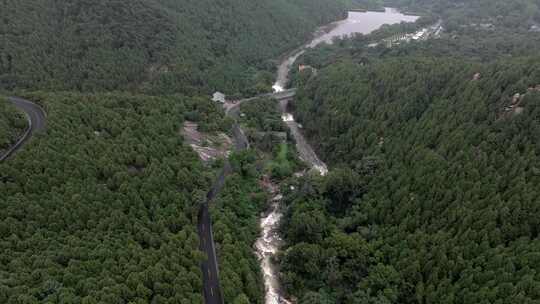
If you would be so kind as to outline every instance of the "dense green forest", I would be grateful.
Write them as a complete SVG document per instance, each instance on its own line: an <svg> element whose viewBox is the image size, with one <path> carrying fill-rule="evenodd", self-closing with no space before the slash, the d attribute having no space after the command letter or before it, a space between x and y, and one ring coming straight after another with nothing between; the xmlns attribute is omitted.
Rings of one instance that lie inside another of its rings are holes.
<svg viewBox="0 0 540 304"><path fill-rule="evenodd" d="M198 248L199 242L195 226L200 203L203 199L210 180L210 172L203 168L195 153L181 142L179 129L188 110L199 107L189 99L179 97L152 97L117 93L90 95L67 93L42 93L26 96L31 100L40 102L48 112L48 132L33 138L29 145L0 166L0 303L202 303L202 280L199 263L204 258Z"/></svg>
<svg viewBox="0 0 540 304"><path fill-rule="evenodd" d="M48 132L36 135L25 148L0 167L0 303L203 303L201 263L206 257L200 252L196 228L197 214L221 161L205 167L179 134L184 120L196 121L203 132L228 131L233 123L206 95L216 89L233 95L250 95L270 90L278 56L304 42L316 26L341 18L347 6L375 9L390 5L424 15L417 23L385 26L369 35L360 35L307 51L297 62L318 68L317 74L295 72L293 80L299 92L292 109L311 144L332 169L326 177L311 176L291 177L301 166L275 103L264 99L243 104L238 120L251 141L252 150L231 154L232 173L211 208L223 296L227 304L264 303L262 277L253 246L259 232L258 220L269 199L259 182L263 174L282 182L286 212L281 230L287 245L279 257L281 278L287 294L300 304L369 303L537 303L540 299L540 158L540 35L530 30L540 23L540 8L536 0L259 0L81 0L60 1L0 0L0 90L43 89L37 93L20 93L46 108ZM367 46L397 33L412 32L441 20L445 30L439 38L387 48ZM24 117L0 97L0 153L26 128Z"/></svg>
<svg viewBox="0 0 540 304"><path fill-rule="evenodd" d="M289 130L283 122L281 117L281 113L278 103L274 100L266 98L262 98L243 103L240 108L241 113L240 122L248 137L252 146L266 162L265 172L271 177L278 180L288 177L296 171L301 170L302 164L296 153L297 153L292 144L293 140Z"/></svg>
<svg viewBox="0 0 540 304"><path fill-rule="evenodd" d="M276 101L269 98L259 98L254 100L241 104L240 109L241 114L240 121L245 127L248 130L257 130L263 132L286 132L286 128L281 119L281 114Z"/></svg>
<svg viewBox="0 0 540 304"><path fill-rule="evenodd" d="M536 22L538 9L533 2L470 1L467 5L442 1L434 7L426 7L442 16L447 32L437 39L391 47L368 48L367 44L395 33L415 30L415 26L399 25L386 27L368 36L360 36L308 51L299 62L320 68L316 77L308 72L295 75L294 82L300 88L293 108L310 140L320 155L334 168L326 178L309 178L293 181L300 190L287 195L288 212L282 229L288 244L281 258L283 282L290 294L305 303L534 303L540 300L540 253L539 230L540 194L536 188L540 181L540 62L537 54L540 38L529 30L530 22ZM494 29L485 29L472 24L484 22L474 18L491 18ZM515 26L510 19L518 13L521 26ZM461 20L455 28L451 20Z"/></svg>
<svg viewBox="0 0 540 304"><path fill-rule="evenodd" d="M282 260L284 279L290 292L301 298L303 303L340 303L534 303L540 299L540 251L539 230L540 194L537 186L540 182L540 85L540 62L537 58L515 59L479 66L448 59L403 58L378 62L362 66L347 62L333 65L323 70L300 90L296 111L317 151L335 168L326 179L300 181L300 192L289 194L289 210L284 231L290 246ZM480 73L480 79L472 80L475 73Z"/></svg>
<svg viewBox="0 0 540 304"><path fill-rule="evenodd" d="M514 28L530 26L532 22L540 22L540 2L532 0L515 0L511 1L497 0L383 0L385 5L399 7L407 11L434 14L440 15L444 19L446 23L456 27L467 24L471 22L481 23L487 21Z"/></svg>
<svg viewBox="0 0 540 304"><path fill-rule="evenodd" d="M27 124L26 120L23 115L17 110L4 98L0 96L0 154L12 144L23 134Z"/></svg>
<svg viewBox="0 0 540 304"><path fill-rule="evenodd" d="M34 136L28 146L7 162L0 164L0 253L0 303L199 303L203 301L200 261L205 258L198 248L199 242L195 228L197 212L213 177L213 168L204 167L189 147L183 144L179 131L184 119L198 122L201 132L228 131L232 123L205 95L214 90L249 95L270 90L277 57L307 39L316 26L341 18L352 1L299 0L259 1L236 0L204 1L181 0L91 1L8 1L0 3L0 90L14 90L46 108L48 132ZM261 170L253 171L254 151L231 158L236 173L228 179L226 189L212 208L216 223L223 291L227 303L260 303L263 298L262 276L251 246L258 234L257 218L267 198L256 182ZM24 125L24 119L2 100L0 107L0 150L12 141ZM279 151L269 150L282 157L275 163L288 163L291 150L282 145ZM44 91L39 93L21 93L20 89ZM254 140L260 147L266 143Z"/></svg>
<svg viewBox="0 0 540 304"><path fill-rule="evenodd" d="M533 1L395 1L388 3L432 14L431 20L442 19L445 31L441 38L395 46L368 48L368 44L400 32L413 32L419 25L397 25L385 27L367 36L361 35L308 51L296 64L309 64L319 69L316 76L309 72L295 73L294 83L299 89L293 110L319 155L333 168L327 177L308 177L289 181L298 191L286 191L287 212L282 229L288 245L281 257L282 280L289 294L303 303L537 303L540 299L540 243L539 234L540 194L537 189L540 181L540 59L536 50L540 45L540 34L530 31L531 25L539 22L538 3Z"/></svg>
<svg viewBox="0 0 540 304"><path fill-rule="evenodd" d="M296 46L310 35L316 26L341 18L349 1L303 0L256 1L244 0L146 0L124 1L114 0L54 1L6 0L0 4L0 88L30 88L34 89L98 91L119 89L142 90L153 93L178 92L189 94L219 90L230 93L242 92L247 94L268 89L273 77L269 72L276 64L271 59Z"/></svg>
<svg viewBox="0 0 540 304"><path fill-rule="evenodd" d="M281 142L286 139L286 133L287 129L281 119L281 115L276 101L266 98L263 98L243 103L240 108L240 122L250 141L255 148L261 151L270 152L276 152ZM283 134L285 134L285 138L283 138Z"/></svg>

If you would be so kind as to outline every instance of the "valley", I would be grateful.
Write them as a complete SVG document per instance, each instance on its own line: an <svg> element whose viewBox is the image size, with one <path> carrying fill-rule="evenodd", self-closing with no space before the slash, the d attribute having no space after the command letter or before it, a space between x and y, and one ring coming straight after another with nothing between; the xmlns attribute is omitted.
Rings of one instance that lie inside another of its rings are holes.
<svg viewBox="0 0 540 304"><path fill-rule="evenodd" d="M1 37L0 56L0 303L153 303L311 304L428 303L536 303L540 298L539 177L540 35L533 30L540 22L540 6L535 1L367 0L200 1L182 0L36 2L7 0L0 4Z"/></svg>
<svg viewBox="0 0 540 304"><path fill-rule="evenodd" d="M237 115L242 103L256 100L261 97L275 98L278 102L283 122L289 129L295 143L300 158L310 168L319 174L325 176L328 172L328 167L317 156L310 145L303 136L299 124L295 122L292 114L288 112L288 103L294 100L294 95L284 95L290 70L298 57L303 54L305 48L312 48L321 43L331 43L333 38L341 38L358 33L367 34L382 24L415 21L418 17L399 14L393 9L387 8L385 12L368 12L364 13L350 12L347 19L322 27L328 29L315 32L314 38L282 61L278 69L276 82L273 86L275 93L225 103L224 108L229 115ZM257 251L264 277L265 285L265 304L271 304L289 303L282 293L279 281L279 275L273 261L280 248L281 243L278 229L282 215L280 202L282 197L277 190L279 185L268 185L271 196L270 209L264 212L265 216L261 219L261 235L256 244Z"/></svg>

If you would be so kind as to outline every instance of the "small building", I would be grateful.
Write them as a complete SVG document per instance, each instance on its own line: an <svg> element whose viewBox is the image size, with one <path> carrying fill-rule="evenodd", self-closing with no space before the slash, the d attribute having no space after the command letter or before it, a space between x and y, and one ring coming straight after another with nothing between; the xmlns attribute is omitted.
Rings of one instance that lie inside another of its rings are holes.
<svg viewBox="0 0 540 304"><path fill-rule="evenodd" d="M301 72L305 70L312 70L313 72L314 68L312 66L308 65L299 65L298 69L300 73Z"/></svg>
<svg viewBox="0 0 540 304"><path fill-rule="evenodd" d="M212 101L216 102L225 103L226 99L226 95L220 92L215 92L213 95Z"/></svg>
<svg viewBox="0 0 540 304"><path fill-rule="evenodd" d="M423 29L415 33L412 37L413 40L417 40L425 38L425 36L427 33L427 29Z"/></svg>
<svg viewBox="0 0 540 304"><path fill-rule="evenodd" d="M538 25L532 25L530 29L531 32L540 32L540 26Z"/></svg>

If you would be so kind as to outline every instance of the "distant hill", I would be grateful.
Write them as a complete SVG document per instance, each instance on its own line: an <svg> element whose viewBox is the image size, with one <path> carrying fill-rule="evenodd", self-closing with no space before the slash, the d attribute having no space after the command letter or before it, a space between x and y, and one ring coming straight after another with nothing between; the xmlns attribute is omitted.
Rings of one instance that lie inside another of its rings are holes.
<svg viewBox="0 0 540 304"><path fill-rule="evenodd" d="M131 89L164 92L194 92L218 89L230 92L245 91L256 86L268 85L271 81L271 74L258 72L272 67L272 62L268 60L295 46L312 32L314 27L340 17L346 8L345 1L305 0L196 0L135 0L131 1L105 0L53 1L8 0L0 3L0 89L20 88L93 91Z"/></svg>

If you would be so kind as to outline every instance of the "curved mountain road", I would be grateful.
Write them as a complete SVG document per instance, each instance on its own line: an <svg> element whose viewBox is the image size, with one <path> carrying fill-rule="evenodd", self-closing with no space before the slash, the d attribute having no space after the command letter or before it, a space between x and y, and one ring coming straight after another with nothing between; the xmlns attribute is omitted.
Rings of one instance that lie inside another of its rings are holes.
<svg viewBox="0 0 540 304"><path fill-rule="evenodd" d="M207 195L206 201L201 206L198 216L198 225L197 227L200 240L199 249L206 254L207 258L201 264L201 269L203 276L203 293L206 304L223 304L224 302L222 296L219 279L219 274L217 258L213 236L211 216L209 210L209 204L212 202L223 187L225 182L225 177L230 173L231 169L229 163L226 161L222 171L210 190Z"/></svg>
<svg viewBox="0 0 540 304"><path fill-rule="evenodd" d="M9 97L8 100L16 107L21 110L25 112L28 122L28 127L25 132L17 142L0 156L0 162L5 160L22 148L25 143L37 132L45 131L46 127L46 114L44 110L38 105L30 101L17 97Z"/></svg>
<svg viewBox="0 0 540 304"><path fill-rule="evenodd" d="M206 200L201 206L198 216L198 233L200 240L199 249L206 254L207 259L201 263L201 269L203 276L203 293L206 304L223 304L224 302L220 285L218 264L212 228L212 222L209 210L209 206L220 192L225 183L225 178L233 171L227 158L225 160L224 165L220 174L215 181L207 195ZM235 150L240 151L249 148L249 143L245 135L238 124L234 123L232 131L235 144Z"/></svg>

